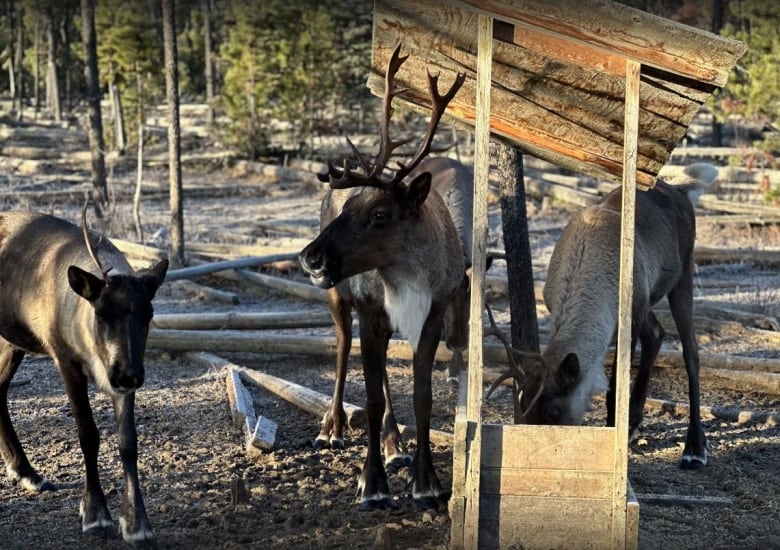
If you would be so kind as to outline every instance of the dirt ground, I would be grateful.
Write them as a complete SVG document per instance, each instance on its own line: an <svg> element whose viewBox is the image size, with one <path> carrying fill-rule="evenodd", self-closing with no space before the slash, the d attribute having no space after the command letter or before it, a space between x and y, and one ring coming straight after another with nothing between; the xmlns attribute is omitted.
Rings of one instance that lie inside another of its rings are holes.
<svg viewBox="0 0 780 550"><path fill-rule="evenodd" d="M180 354L151 349L146 355L147 381L137 397L139 469L148 511L159 548L448 548L451 526L447 510L416 510L405 483L405 469L390 474L397 509L361 513L356 502L357 479L365 452L365 433L357 426L348 435L344 451L314 450L311 444L319 429L319 419L248 383L257 412L279 423L275 448L255 458L246 457L240 432L231 422L223 372L196 365ZM742 389L733 390L706 379L702 384L702 405L725 408L733 414L704 415L711 462L698 472L678 469L688 415L647 407L643 430L630 447L629 478L641 501L639 544L641 549L780 549L780 397ZM0 482L0 547L16 549L121 548L121 540L86 539L80 532L78 505L83 485L83 462L72 419L57 372L47 358L29 357L18 373L8 397L15 425L32 463L60 490L35 496L6 480ZM187 165L184 174L187 182L241 185L242 192L186 201L187 234L193 241L250 244L262 240L273 225L299 227L298 237L315 234L319 193L312 185L264 183L259 176L215 166ZM742 263L700 266L696 300L728 304L736 310L778 317L780 278L776 267ZM288 297L252 285L211 276L197 279L197 283L237 293L239 304L226 304L207 299L186 284L164 284L155 301L156 312L257 311L323 311L325 305ZM731 353L751 357L780 358L780 338L775 330L733 322L697 330L701 353ZM332 389L333 365L331 357L220 353L232 362L292 380L329 395ZM115 521L124 490L111 405L107 397L93 393L93 409L102 436L100 462L102 480ZM543 278L551 250L573 207L554 203L543 210L539 201L528 201L535 274ZM702 223L699 244L739 246L777 247L780 243L777 226L755 227ZM440 365L434 372L434 429L452 431L456 395ZM650 386L650 397L687 403L685 371L681 367L657 368ZM395 361L388 367L400 422L411 425L411 370L407 361ZM485 404L485 417L491 421L509 421L509 391L501 389ZM148 236L167 224L166 203L160 199L143 208ZM75 219L78 206L6 199L7 207L44 209ZM444 486L451 484L452 445L436 445L433 458ZM352 359L345 400L362 405L362 375L359 360ZM131 238L129 205L119 206L108 235ZM238 477L249 491L248 504L231 504L231 485ZM500 246L500 212L491 206L491 246ZM508 321L505 298L490 300L501 322ZM603 402L595 402L588 422L603 423ZM330 336L330 327L286 332ZM146 177L166 185L166 171L151 171ZM131 185L133 173L115 173L117 183ZM665 348L678 349L673 333L669 331ZM668 502L671 495L692 498L690 503ZM491 273L500 275L503 263L498 261ZM305 281L294 269L288 276ZM541 316L542 341L547 321Z"/></svg>

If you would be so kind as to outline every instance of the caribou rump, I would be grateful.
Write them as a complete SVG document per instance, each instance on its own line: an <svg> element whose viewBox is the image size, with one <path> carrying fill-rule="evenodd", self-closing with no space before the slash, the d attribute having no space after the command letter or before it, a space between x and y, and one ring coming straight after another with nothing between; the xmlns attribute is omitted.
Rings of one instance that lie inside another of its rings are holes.
<svg viewBox="0 0 780 550"><path fill-rule="evenodd" d="M50 355L61 374L77 427L86 470L85 488L80 503L82 532L96 535L114 535L115 531L98 476L99 432L94 421L87 393L87 382L91 381L112 400L119 434L119 451L124 471L125 491L119 524L124 541L136 546L153 544L151 526L146 513L137 473L137 439L134 415L135 392L144 382L143 358L148 328L153 315L151 302L167 271L168 262L165 258L148 270L136 275L124 257L108 240L87 232L85 205L81 229L66 221L49 215L27 212L0 212L0 447L9 478L33 492L56 490L55 485L40 476L28 460L12 424L8 406L8 388L26 352Z"/></svg>
<svg viewBox="0 0 780 550"><path fill-rule="evenodd" d="M393 150L403 143L388 138L392 99L404 90L394 88L395 75L404 60L397 46L388 65L380 128L380 149L372 163L366 162L353 147L360 172L344 166L341 171L330 164L327 179L331 185L322 202L320 235L300 253L300 263L315 285L329 289L328 298L336 329L337 341L337 383L334 392L334 405L343 401L343 378L351 342L351 309L357 309L366 395L368 451L359 482L361 509L375 509L393 506L380 449L381 442L387 457L405 455L405 448L395 426L387 383L386 350L393 331L398 330L408 339L413 350L414 407L418 446L410 469L413 499L419 506L435 508L449 497L435 474L430 446L429 434L432 403L431 378L434 355L441 336L445 311L453 295L462 284L465 271L465 260L458 234L442 197L431 190L433 175L426 171L410 176L428 154L437 125L447 105L463 83L465 76L459 73L449 91L441 96L438 90L438 77L428 75L432 104L432 114L426 135L409 165L402 164L389 178L383 174ZM344 423L343 410L335 407L324 418L323 433L329 433L331 446L343 445L340 430Z"/></svg>
<svg viewBox="0 0 780 550"><path fill-rule="evenodd" d="M551 333L545 352L530 362L521 399L526 423L580 425L593 396L607 391L607 423L614 426L615 416L614 392L615 368L608 383L603 367L605 355L615 333L618 313L619 243L621 216L622 188L616 188L598 203L575 214L557 242L551 258L543 297L551 315ZM631 353L641 343L640 363L630 396L629 427L632 435L641 423L651 371L665 332L650 308L666 296L680 336L689 385L690 418L681 464L682 469L697 469L707 464L707 445L699 411L699 359L692 318L695 226L694 208L688 194L695 195L711 184L718 173L708 165L696 165L689 184L675 186L659 180L653 189L636 193L634 276L632 314Z"/></svg>

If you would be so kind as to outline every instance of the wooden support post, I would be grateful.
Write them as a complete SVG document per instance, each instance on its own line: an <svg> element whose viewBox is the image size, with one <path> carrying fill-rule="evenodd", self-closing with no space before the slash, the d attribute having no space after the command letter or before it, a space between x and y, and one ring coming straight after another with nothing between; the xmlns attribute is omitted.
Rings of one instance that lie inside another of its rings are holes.
<svg viewBox="0 0 780 550"><path fill-rule="evenodd" d="M629 388L630 380L634 247L634 235L639 109L640 77L641 65L632 60L627 60L626 68L624 134L622 213L620 260L620 273L617 352L617 371L615 395L615 406L616 416L615 425L613 506L612 523L613 548L625 548L627 543L626 530L626 513L628 448L627 450Z"/></svg>
<svg viewBox="0 0 780 550"><path fill-rule="evenodd" d="M473 272L470 317L470 335L468 381L468 394L466 412L467 463L463 536L463 546L467 549L477 549L479 541L480 474L482 438L482 356L485 265L488 231L487 194L489 174L490 118L490 104L493 40L493 21L491 17L480 15L478 21L478 46L475 145L475 167L472 257L474 268Z"/></svg>

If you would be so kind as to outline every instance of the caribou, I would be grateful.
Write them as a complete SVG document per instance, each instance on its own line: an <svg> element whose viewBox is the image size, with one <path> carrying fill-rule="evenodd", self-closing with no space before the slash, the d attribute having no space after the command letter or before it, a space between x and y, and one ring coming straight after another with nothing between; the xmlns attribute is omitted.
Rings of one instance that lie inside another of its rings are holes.
<svg viewBox="0 0 780 550"><path fill-rule="evenodd" d="M365 380L368 447L366 459L358 482L361 509L382 509L394 506L381 456L380 443L387 458L405 455L405 448L395 425L387 382L386 361L387 346L394 329L403 334L413 348L414 400L417 446L410 470L413 501L423 508L435 508L449 496L439 482L434 468L429 438L432 397L431 384L433 359L441 336L445 310L463 281L466 266L462 243L441 194L431 191L433 175L428 170L412 174L429 153L437 125L447 106L466 78L459 73L450 89L442 95L438 88L438 76L427 75L433 110L426 134L409 164L402 164L390 175L384 174L393 151L407 141L394 141L388 136L393 98L406 90L395 88L395 74L408 56L400 56L400 45L394 50L387 68L380 124L380 148L373 162L366 162L352 145L357 169L345 162L342 170L329 163L328 175L329 187L322 202L320 235L300 252L299 261L314 285L328 289L328 300L337 334L336 381L332 410L323 419L323 433L333 447L341 443L343 384L351 341L352 308L358 313L362 363Z"/></svg>
<svg viewBox="0 0 780 550"><path fill-rule="evenodd" d="M61 375L78 430L78 436L85 463L86 479L80 506L82 532L90 535L115 536L115 531L98 475L99 432L94 420L88 396L88 380L113 401L119 438L119 452L124 471L125 489L119 525L124 541L134 546L153 545L151 525L146 513L137 471L137 437L134 416L135 392L143 385L145 374L143 359L148 330L153 314L152 301L167 272L168 262L165 258L150 268L135 275L126 259L111 242L88 231L84 206L81 229L60 218L33 212L0 212L0 448L9 478L31 492L56 491L56 485L41 476L29 462L12 424L8 406L9 386L26 353L45 354L52 358Z"/></svg>
<svg viewBox="0 0 780 550"><path fill-rule="evenodd" d="M615 333L617 322L622 188L616 188L598 203L575 214L565 228L553 251L544 288L544 299L550 314L551 330L548 345L542 355L526 356L527 370L514 374L524 378L521 402L526 422L533 424L579 425L594 395L607 392L607 425L615 426L615 368L608 382L603 366L606 354ZM636 194L634 276L632 311L631 354L641 342L640 362L630 396L629 427L632 436L641 424L651 370L665 334L651 308L663 298L667 298L680 337L689 386L690 419L680 467L684 469L699 469L707 464L707 444L699 413L699 359L693 324L693 291L695 224L694 208L688 194L694 196L712 183L718 172L701 164L698 180L677 187L659 180L653 189Z"/></svg>

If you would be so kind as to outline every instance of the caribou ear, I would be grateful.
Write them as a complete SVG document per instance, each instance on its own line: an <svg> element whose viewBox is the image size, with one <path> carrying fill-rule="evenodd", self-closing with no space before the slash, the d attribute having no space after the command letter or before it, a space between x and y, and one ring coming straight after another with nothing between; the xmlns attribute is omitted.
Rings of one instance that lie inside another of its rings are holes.
<svg viewBox="0 0 780 550"><path fill-rule="evenodd" d="M89 273L74 265L68 267L68 279L70 286L78 295L91 302L97 299L106 284L104 280Z"/></svg>
<svg viewBox="0 0 780 550"><path fill-rule="evenodd" d="M407 203L410 209L416 210L420 208L428 196L431 186L432 177L430 172L424 172L418 176L410 183L406 192L406 197Z"/></svg>
<svg viewBox="0 0 780 550"><path fill-rule="evenodd" d="M572 353L569 353L562 362L557 373L557 379L559 387L566 392L567 392L573 388L579 378L580 372L580 364L576 354Z"/></svg>
<svg viewBox="0 0 780 550"><path fill-rule="evenodd" d="M170 261L165 257L156 265L145 272L141 278L142 282L148 291L150 300L154 297L155 293L164 281Z"/></svg>

